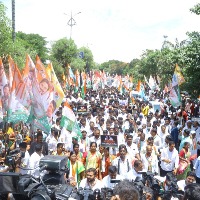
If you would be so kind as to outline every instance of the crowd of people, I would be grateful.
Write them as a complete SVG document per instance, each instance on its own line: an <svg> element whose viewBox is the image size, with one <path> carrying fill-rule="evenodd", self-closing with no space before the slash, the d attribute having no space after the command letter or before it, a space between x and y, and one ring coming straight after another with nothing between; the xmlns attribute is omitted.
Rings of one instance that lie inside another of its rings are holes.
<svg viewBox="0 0 200 200"><path fill-rule="evenodd" d="M170 191L172 179L176 178L177 182L178 190L185 193L184 199L200 199L200 127L198 119L200 112L199 108L200 104L184 97L182 100L182 106L175 108L171 105L167 95L156 90L148 94L148 101L138 98L132 98L128 92L122 94L115 88L106 88L95 91L91 89L87 91L86 96L82 99L79 93L74 93L72 89L65 92L66 96L58 111L54 114L53 123L50 133L46 133L41 130L32 131L33 127L22 122L18 124L4 123L0 132L0 152L1 172L15 171L21 174L29 174L33 176L37 179L41 178L41 174L39 170L39 165L40 159L47 155L67 156L68 160L67 165L69 172L65 177L67 183L75 187L90 187L92 190L104 188L114 188L115 195L111 199L139 199L140 192L137 187L131 182L136 182L143 178L145 172L152 173L163 191ZM62 110L66 100L76 116L76 120L79 125L82 136L73 135L70 131L60 125L62 117ZM14 165L7 165L6 161L6 157L10 152L16 148L25 153L23 157L17 156ZM117 136L117 146L102 145L101 136L104 135ZM145 182L142 195L149 200L154 198L156 192ZM87 106L87 111L81 112L77 112L77 107L81 105ZM160 107L155 110L150 101L155 101L160 102ZM119 183L111 180L119 180Z"/></svg>

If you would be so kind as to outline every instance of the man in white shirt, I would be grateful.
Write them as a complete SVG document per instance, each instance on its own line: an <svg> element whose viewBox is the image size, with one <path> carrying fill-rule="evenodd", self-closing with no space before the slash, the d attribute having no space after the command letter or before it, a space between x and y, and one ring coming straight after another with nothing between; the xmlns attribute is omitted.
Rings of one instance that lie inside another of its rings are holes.
<svg viewBox="0 0 200 200"><path fill-rule="evenodd" d="M164 149L163 150L161 153L161 166L160 173L161 177L167 176L165 175L169 172L175 171L173 172L176 174L178 166L179 166L179 157L178 152L175 148L175 144L174 141L170 141L168 147Z"/></svg>
<svg viewBox="0 0 200 200"><path fill-rule="evenodd" d="M95 129L94 134L95 135L90 138L90 144L92 142L96 142L97 144L98 149L101 143L100 132L100 130L99 129Z"/></svg>
<svg viewBox="0 0 200 200"><path fill-rule="evenodd" d="M135 181L136 177L142 178L142 174L138 172L144 171L143 170L144 166L142 162L143 161L137 160L134 162L134 167L128 172L126 177L124 177L130 181Z"/></svg>
<svg viewBox="0 0 200 200"><path fill-rule="evenodd" d="M29 173L36 178L39 178L40 177L39 164L41 158L44 157L42 153L42 145L40 144L36 144L35 147L35 151L31 156L29 162L29 167L31 170L30 169Z"/></svg>
<svg viewBox="0 0 200 200"><path fill-rule="evenodd" d="M152 146L148 145L146 147L146 154L142 154L141 159L142 162L144 166L145 171L149 171L153 173L157 173L158 175L158 160L156 155L152 153Z"/></svg>
<svg viewBox="0 0 200 200"><path fill-rule="evenodd" d="M159 135L158 137L157 131L158 130L154 128L150 130L152 131L150 133L151 135L154 139L154 145L158 148L156 149L160 149L162 145L161 144L161 139Z"/></svg>
<svg viewBox="0 0 200 200"><path fill-rule="evenodd" d="M70 149L71 148L72 140L72 134L67 130L66 129L64 126L61 131L61 133L59 138L59 142L64 143L65 147L65 149Z"/></svg>
<svg viewBox="0 0 200 200"><path fill-rule="evenodd" d="M96 189L101 189L103 186L102 182L96 178L97 172L95 168L89 168L86 172L86 178L82 180L81 181L79 187L79 188L83 188L84 189L86 187L88 187L94 191Z"/></svg>
<svg viewBox="0 0 200 200"><path fill-rule="evenodd" d="M122 176L124 179L127 175L127 174L132 168L131 158L127 155L127 150L126 146L122 144L122 145L119 146L119 152L120 156L116 158L112 161L112 165L117 167L118 171L118 174Z"/></svg>
<svg viewBox="0 0 200 200"><path fill-rule="evenodd" d="M127 141L126 144L127 151L132 160L135 160L135 158L139 160L140 160L140 157L137 145L134 143L133 142L133 136L131 135L127 135L126 140Z"/></svg>
<svg viewBox="0 0 200 200"><path fill-rule="evenodd" d="M184 189L186 185L188 185L192 183L196 183L196 177L195 172L189 171L188 170L187 176L185 180L181 180L177 182L177 184L179 188L179 190L186 191Z"/></svg>
<svg viewBox="0 0 200 200"><path fill-rule="evenodd" d="M19 173L23 175L28 173L29 166L29 162L30 156L28 152L29 151L26 151L27 146L26 142L23 142L19 144L19 147L21 152L24 153L24 157L22 159L21 157L20 168Z"/></svg>
<svg viewBox="0 0 200 200"><path fill-rule="evenodd" d="M123 177L117 174L117 170L116 166L109 166L108 171L108 175L104 177L102 181L103 187L104 188L114 188L117 183L111 183L111 180L115 180L119 181L123 180Z"/></svg>

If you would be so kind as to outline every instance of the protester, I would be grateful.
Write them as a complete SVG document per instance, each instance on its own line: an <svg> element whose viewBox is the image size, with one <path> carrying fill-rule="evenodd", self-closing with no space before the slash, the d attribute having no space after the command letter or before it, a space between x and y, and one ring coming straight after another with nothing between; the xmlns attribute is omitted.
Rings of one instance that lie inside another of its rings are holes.
<svg viewBox="0 0 200 200"><path fill-rule="evenodd" d="M102 182L96 178L97 174L97 172L95 168L90 168L86 170L86 178L81 181L79 187L83 188L88 187L92 189L94 191L96 189L101 189L103 186Z"/></svg>
<svg viewBox="0 0 200 200"><path fill-rule="evenodd" d="M176 178L181 179L178 183L181 189L184 190L184 186L191 182L194 183L194 177L190 171L190 161L193 161L196 175L196 182L199 183L200 176L199 172L200 160L199 156L200 150L200 133L199 123L195 120L191 120L183 105L179 107L173 107L169 99L169 93L163 93L162 91L152 90L146 85L144 89L147 95L148 101L143 97L139 96L131 96L131 91L137 89L131 87L123 92L118 90L117 83L117 78L109 74L111 80L109 86L98 83L93 89L88 87L86 92L83 96L83 92L72 83L69 88L65 88L64 99L59 99L61 106L55 101L51 110L46 117L49 118L52 116L52 125L46 132L45 128L47 121L44 119L36 119L35 125L27 123L20 122L20 125L15 126L11 123L6 126L5 130L0 131L0 149L3 162L10 151L18 147L25 153L25 158L21 158L21 163L17 163L20 173L25 174L27 169L30 168L29 173L39 179L39 163L41 158L46 155L63 156L68 156L68 161L69 175L67 179L72 186L79 186L83 188L89 186L93 190L105 187L113 188L114 186L118 187L123 182L124 184L118 193L112 198L127 199L122 194L123 189L133 189L133 191L128 191L126 195L133 195L132 199L137 198L138 188L132 188L132 184L123 181L121 183L110 183L110 179L117 179L117 182L123 179L134 180L143 179L146 172L161 177L165 177L169 172L173 172ZM41 88L42 93L49 94L49 96L54 89L49 82L45 82ZM143 192L147 199L154 198L148 184L144 184ZM192 101L186 101L186 110L193 115L198 115L193 107ZM109 144L103 144L101 139L103 136L113 141L117 137L117 143ZM150 102L159 102L160 106L156 107ZM94 85L101 77L100 73L98 79L92 80ZM69 119L66 119L65 112L66 106ZM123 85L129 79L125 75ZM183 169L182 161L187 163ZM41 121L43 126L37 127ZM28 160L28 151L31 154ZM57 110L52 114L52 113L57 106ZM46 140L43 135L47 135ZM83 177L86 169L85 178ZM87 82L92 79L88 78ZM30 146L29 151L26 150ZM52 99L48 102L53 102ZM192 158L190 155L192 151Z"/></svg>

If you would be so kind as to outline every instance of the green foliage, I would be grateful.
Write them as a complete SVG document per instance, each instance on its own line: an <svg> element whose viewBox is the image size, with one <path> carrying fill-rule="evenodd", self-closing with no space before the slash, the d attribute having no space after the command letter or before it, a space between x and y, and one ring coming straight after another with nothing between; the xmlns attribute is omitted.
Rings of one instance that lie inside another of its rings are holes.
<svg viewBox="0 0 200 200"><path fill-rule="evenodd" d="M64 68L63 68L61 63L60 63L55 59L51 61L56 75L58 79L59 81L60 79L60 83L62 79L62 75L64 74Z"/></svg>
<svg viewBox="0 0 200 200"><path fill-rule="evenodd" d="M127 63L116 60L110 60L110 61L102 63L99 68L101 70L103 70L110 73L111 74L117 74L119 75L126 74L126 71L130 71L127 69L129 68L129 64Z"/></svg>
<svg viewBox="0 0 200 200"><path fill-rule="evenodd" d="M73 59L73 62L72 60L70 67L71 65L72 71L73 69L74 73L77 68L79 71L83 71L85 68L86 64L84 60L78 57L78 58Z"/></svg>
<svg viewBox="0 0 200 200"><path fill-rule="evenodd" d="M85 64L85 70L87 70L92 69L95 64L94 62L93 55L90 49L86 47L82 47L78 49L78 53L81 52L85 53L84 54L83 60ZM86 69L87 68L89 69Z"/></svg>
<svg viewBox="0 0 200 200"><path fill-rule="evenodd" d="M12 40L11 35L12 37L11 21L7 18L6 13L6 8L0 1L0 54L1 54L0 56L2 57L6 56L9 51L12 47Z"/></svg>
<svg viewBox="0 0 200 200"><path fill-rule="evenodd" d="M58 62L62 64L62 67L65 67L72 62L72 60L76 58L77 56L77 47L73 40L72 39L68 39L64 38L57 41L52 45L51 54L51 60L56 59L57 61Z"/></svg>
<svg viewBox="0 0 200 200"><path fill-rule="evenodd" d="M200 3L196 4L193 8L190 9L191 12L196 14L199 15L200 15Z"/></svg>
<svg viewBox="0 0 200 200"><path fill-rule="evenodd" d="M183 89L185 89L190 92L191 95L195 97L198 97L200 93L200 86L199 88L200 82L200 56L199 58L200 52L200 33L198 32L193 32L191 33L187 33L188 37L188 42L187 46L185 46L183 50L184 52L183 57L184 55L185 70L184 68L186 82L183 86Z"/></svg>
<svg viewBox="0 0 200 200"><path fill-rule="evenodd" d="M30 50L31 51L35 51L40 58L43 63L45 63L48 58L48 50L46 46L47 44L47 40L46 42L45 37L43 37L38 34L26 34L22 32L17 32L15 37L21 39L22 44L25 48Z"/></svg>

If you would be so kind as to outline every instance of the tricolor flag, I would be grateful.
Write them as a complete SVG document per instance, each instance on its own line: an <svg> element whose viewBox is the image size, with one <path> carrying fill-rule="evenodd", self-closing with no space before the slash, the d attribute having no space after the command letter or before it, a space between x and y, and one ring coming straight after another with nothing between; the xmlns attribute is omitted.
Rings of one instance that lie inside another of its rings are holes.
<svg viewBox="0 0 200 200"><path fill-rule="evenodd" d="M73 136L77 136L80 139L82 136L80 128L78 125L77 120L76 122L76 117L70 106L67 101L64 104L64 106L62 110L62 116L60 125L65 128L69 131L73 133L72 134Z"/></svg>
<svg viewBox="0 0 200 200"><path fill-rule="evenodd" d="M81 96L84 100L86 93L86 73L84 72L82 72L82 81L83 83L81 87Z"/></svg>

